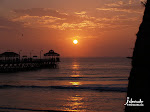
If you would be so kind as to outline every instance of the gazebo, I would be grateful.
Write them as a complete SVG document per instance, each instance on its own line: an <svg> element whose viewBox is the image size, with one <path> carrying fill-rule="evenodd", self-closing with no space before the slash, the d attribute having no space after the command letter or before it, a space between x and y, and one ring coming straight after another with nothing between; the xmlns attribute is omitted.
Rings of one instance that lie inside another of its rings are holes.
<svg viewBox="0 0 150 112"><path fill-rule="evenodd" d="M0 55L1 60L5 60L6 61L11 60L15 60L19 59L20 55L14 52L5 52L1 54Z"/></svg>
<svg viewBox="0 0 150 112"><path fill-rule="evenodd" d="M44 54L45 57L49 57L47 58L50 59L53 61L59 62L59 56L61 55L55 52L53 51L55 50L50 50L49 52Z"/></svg>

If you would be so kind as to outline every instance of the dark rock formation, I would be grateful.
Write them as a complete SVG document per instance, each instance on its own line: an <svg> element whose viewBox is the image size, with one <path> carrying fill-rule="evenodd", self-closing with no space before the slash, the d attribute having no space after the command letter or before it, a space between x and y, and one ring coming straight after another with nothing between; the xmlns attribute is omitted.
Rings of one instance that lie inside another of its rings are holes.
<svg viewBox="0 0 150 112"><path fill-rule="evenodd" d="M145 2L145 10L142 23L141 24L139 28L139 30L137 34L137 39L135 45L135 47L133 53L132 64L132 68L130 73L129 82L128 86L127 97L131 98L135 101L139 101L140 99L144 101L144 106L126 106L125 108L125 112L150 112L150 107L148 107L148 104L150 104L150 77L149 79L150 73L150 0L147 0L146 4Z"/></svg>

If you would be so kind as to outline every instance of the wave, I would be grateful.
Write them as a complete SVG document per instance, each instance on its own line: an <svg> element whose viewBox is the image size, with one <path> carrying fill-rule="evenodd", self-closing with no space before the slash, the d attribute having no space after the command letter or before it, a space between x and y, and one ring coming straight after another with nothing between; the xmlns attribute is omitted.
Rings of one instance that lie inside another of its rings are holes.
<svg viewBox="0 0 150 112"><path fill-rule="evenodd" d="M127 92L127 88L123 87L93 87L79 86L24 86L10 85L0 85L0 89L4 89L17 88L30 88L35 89L33 88L37 89L35 88L40 89L59 89L74 90L93 90L103 92Z"/></svg>
<svg viewBox="0 0 150 112"><path fill-rule="evenodd" d="M12 110L10 111L15 110L20 110L24 111L22 110L27 111L34 111L47 112L69 112L67 111L62 111L50 110L46 110L32 109L23 108L19 108L5 107L0 107L0 109ZM8 112L8 111L7 110L7 112Z"/></svg>
<svg viewBox="0 0 150 112"><path fill-rule="evenodd" d="M88 80L95 79L106 79L119 80L117 81L122 80L129 80L125 77L50 77L46 78L41 78L36 80L83 80L86 79L84 80L90 79Z"/></svg>

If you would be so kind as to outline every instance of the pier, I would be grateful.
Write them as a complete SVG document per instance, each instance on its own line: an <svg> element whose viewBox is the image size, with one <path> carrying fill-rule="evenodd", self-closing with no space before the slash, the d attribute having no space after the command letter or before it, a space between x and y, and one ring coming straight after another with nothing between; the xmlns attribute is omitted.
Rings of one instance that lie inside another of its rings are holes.
<svg viewBox="0 0 150 112"><path fill-rule="evenodd" d="M24 56L20 57L20 54L18 54L14 52L5 52L1 54L0 55L0 73L14 72L23 71L35 70L45 68L58 68L58 64L60 61L59 55L60 57L60 55L52 50L48 51L50 52L44 54L44 58L41 58L41 52L40 54L40 58L36 57L38 56L33 56L31 59L31 55L29 59L27 56Z"/></svg>

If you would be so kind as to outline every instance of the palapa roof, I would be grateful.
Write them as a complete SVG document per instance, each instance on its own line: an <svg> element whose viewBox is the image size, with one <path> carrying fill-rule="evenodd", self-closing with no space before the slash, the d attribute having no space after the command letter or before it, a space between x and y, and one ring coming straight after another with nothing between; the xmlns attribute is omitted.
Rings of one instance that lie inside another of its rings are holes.
<svg viewBox="0 0 150 112"><path fill-rule="evenodd" d="M55 52L53 51L55 50L50 50L49 52L44 54L44 56L59 56L61 55Z"/></svg>
<svg viewBox="0 0 150 112"><path fill-rule="evenodd" d="M0 53L0 57L19 57L19 54L18 54L14 52L5 52L1 54Z"/></svg>

